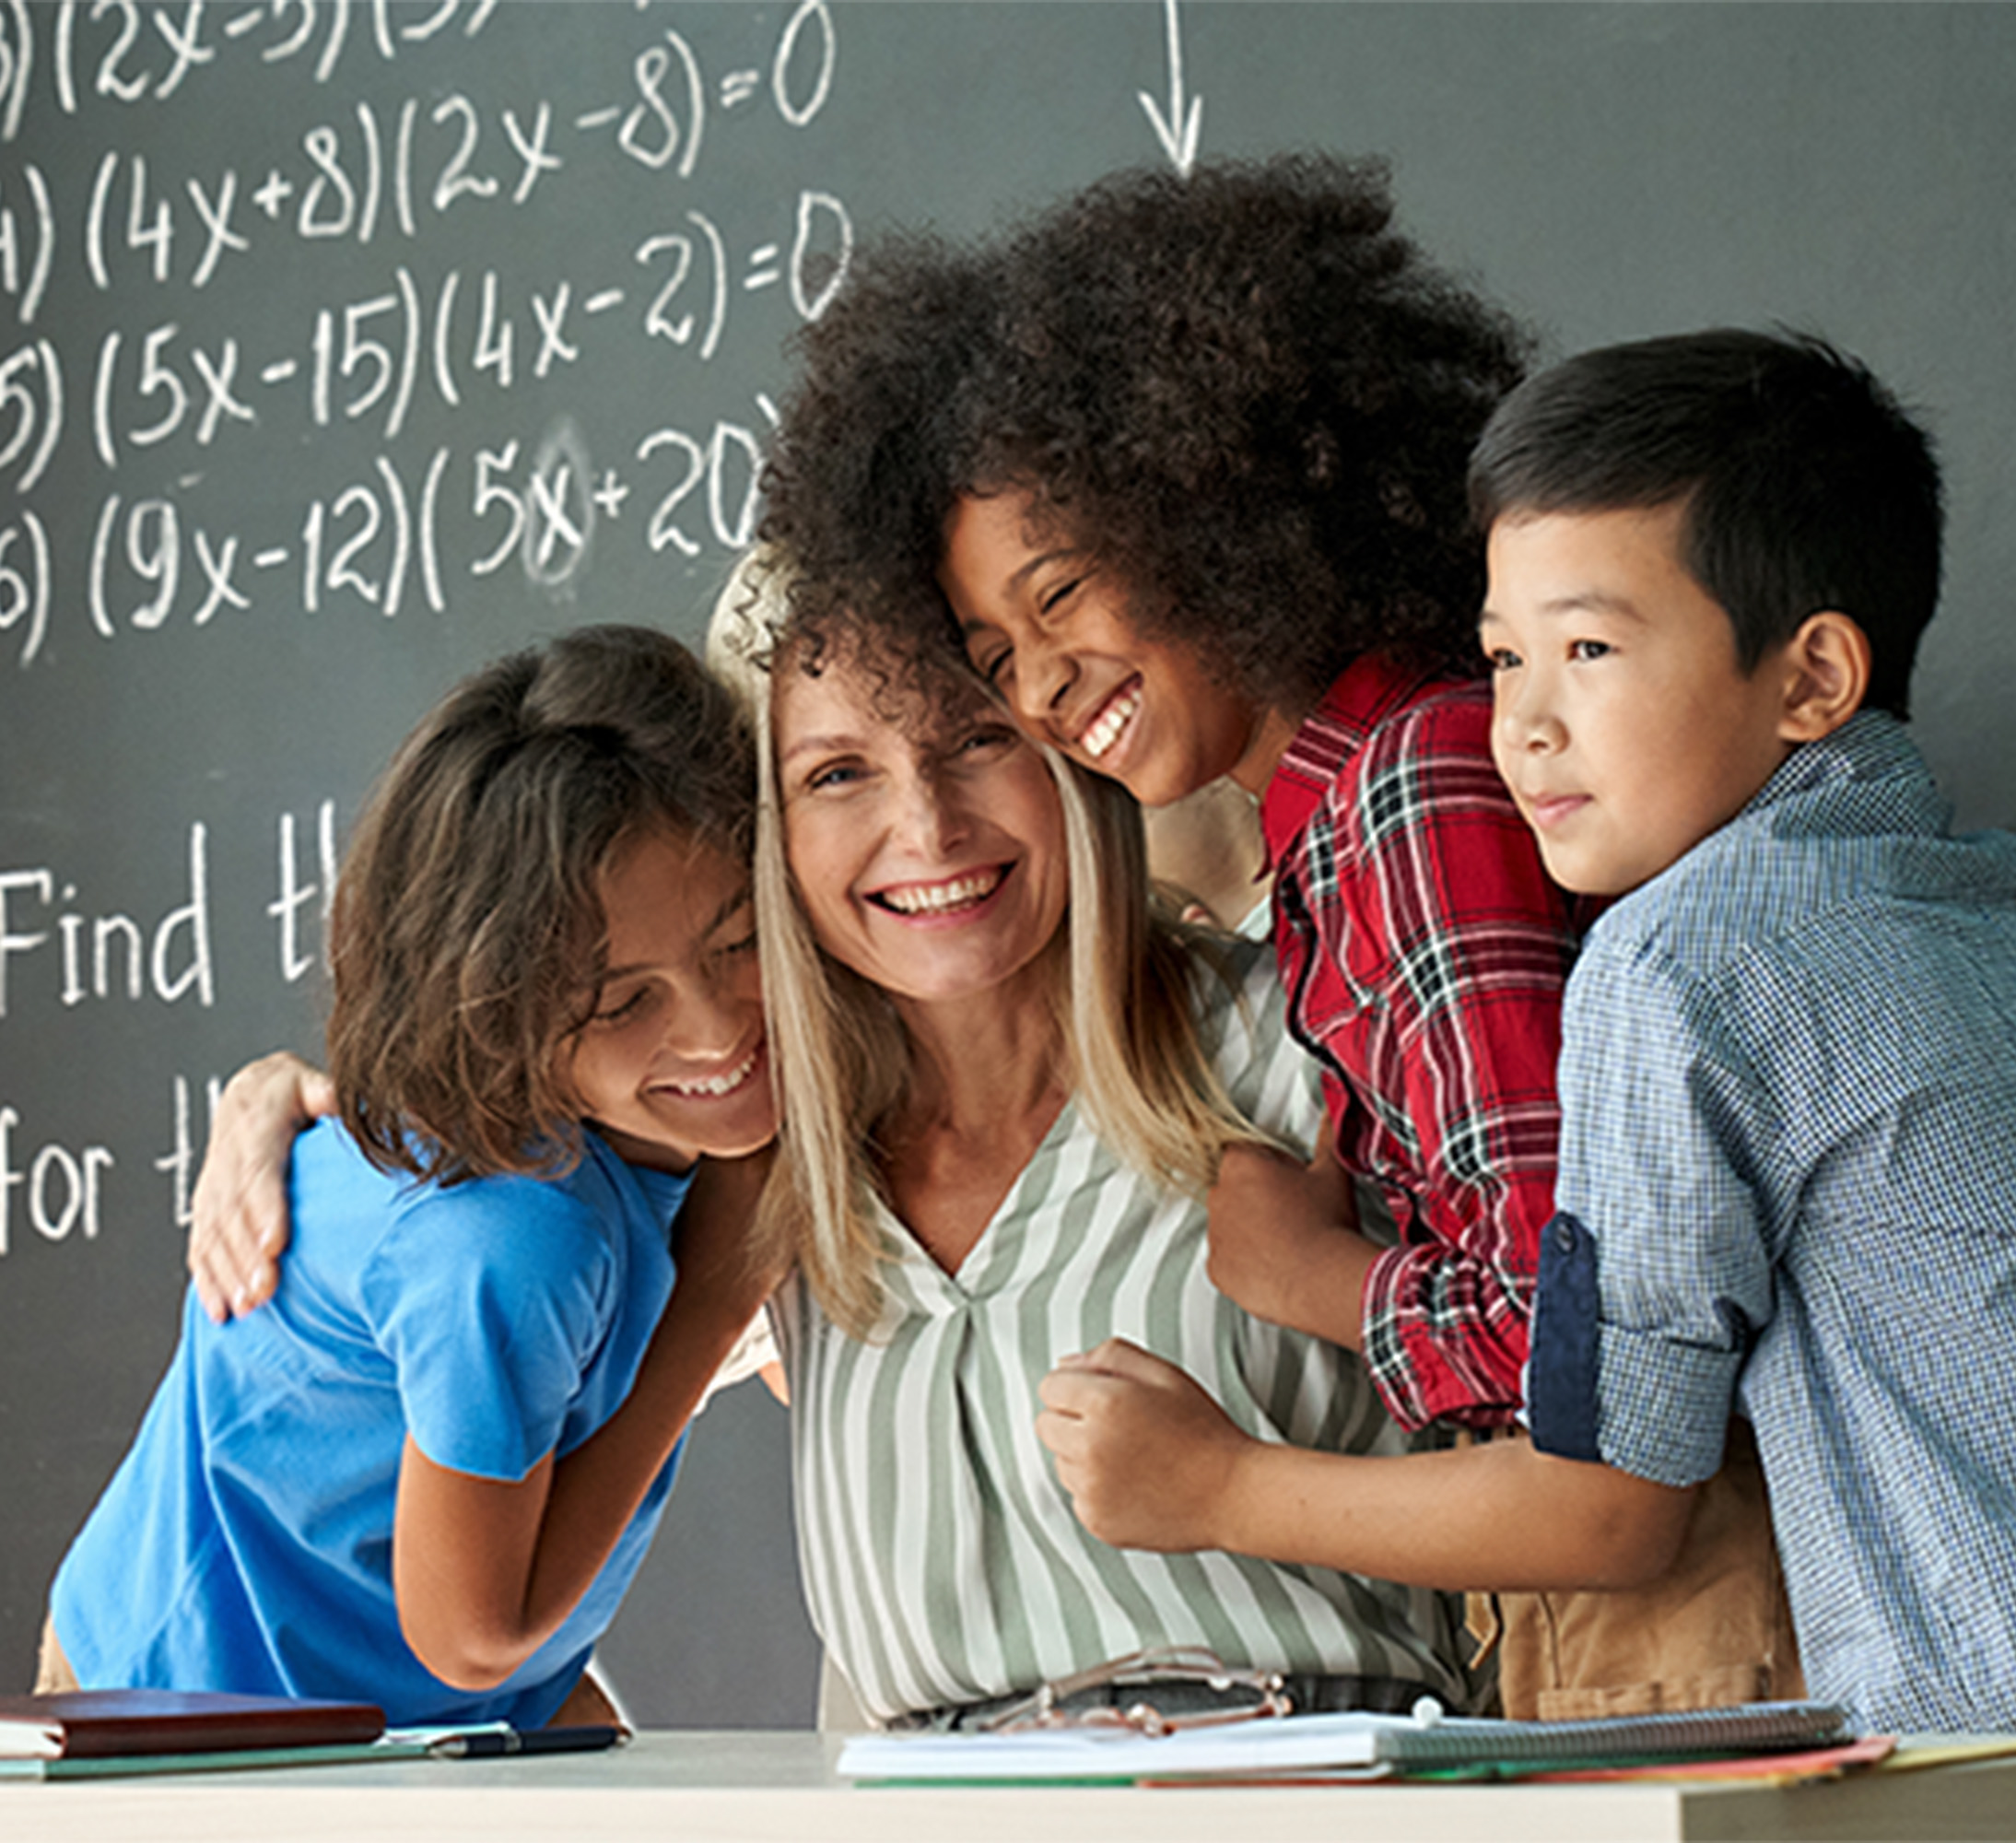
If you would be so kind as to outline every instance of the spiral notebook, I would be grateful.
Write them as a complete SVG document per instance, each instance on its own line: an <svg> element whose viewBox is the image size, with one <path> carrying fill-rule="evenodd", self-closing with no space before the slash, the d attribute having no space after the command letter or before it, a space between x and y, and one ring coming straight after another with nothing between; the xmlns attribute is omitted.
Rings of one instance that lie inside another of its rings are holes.
<svg viewBox="0 0 2016 1843"><path fill-rule="evenodd" d="M1705 1710L1559 1722L1513 1721L1448 1717L1428 1708L1406 1717L1361 1713L1300 1715L1184 1729L1155 1736L1125 1728L1075 1726L1001 1733L875 1734L854 1737L842 1748L838 1770L858 1780L885 1782L1123 1782L1320 1771L1334 1776L1372 1778L1545 1761L1563 1765L1711 1758L1823 1746L1851 1739L1842 1708L1814 1702L1777 1702Z"/></svg>

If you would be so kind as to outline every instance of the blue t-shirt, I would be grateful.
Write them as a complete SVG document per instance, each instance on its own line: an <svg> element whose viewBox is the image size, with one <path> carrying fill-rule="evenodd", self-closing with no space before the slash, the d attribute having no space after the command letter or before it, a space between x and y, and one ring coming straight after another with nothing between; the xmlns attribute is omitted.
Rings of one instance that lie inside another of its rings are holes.
<svg viewBox="0 0 2016 1843"><path fill-rule="evenodd" d="M504 1720L529 1728L550 1719L614 1614L660 1520L679 1456L674 1451L591 1588L560 1629L504 1684L487 1693L452 1689L426 1672L401 1635L392 1580L392 1536L399 1461L407 1434L436 1464L488 1479L517 1480L549 1451L564 1455L598 1430L626 1398L674 1284L668 1230L688 1180L628 1165L591 1133L580 1166L558 1179L488 1178L444 1187L378 1171L335 1122L324 1121L296 1142L291 1178L293 1239L273 1304L225 1327L212 1324L190 1294L179 1345L133 1447L60 1567L51 1600L58 1639L85 1685L197 1688L371 1700L397 1725Z"/></svg>
<svg viewBox="0 0 2016 1843"><path fill-rule="evenodd" d="M1564 1121L1555 1220L1545 1232L1528 1388L1535 1445L1682 1486L1716 1472L1732 1409L1753 1423L1808 1686L1877 1731L1993 1731L2016 1727L2016 1466L2009 1350L2016 1341L2016 838L1998 832L1955 838L1925 763L1892 718L1865 712L1829 739L1799 747L1741 816L1613 908L1595 925L1567 988L1561 1075Z"/></svg>

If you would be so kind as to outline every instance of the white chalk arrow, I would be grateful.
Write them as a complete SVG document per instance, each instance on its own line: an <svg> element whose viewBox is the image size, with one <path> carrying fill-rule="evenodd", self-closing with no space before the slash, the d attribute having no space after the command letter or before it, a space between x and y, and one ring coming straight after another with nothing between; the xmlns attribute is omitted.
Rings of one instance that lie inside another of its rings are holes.
<svg viewBox="0 0 2016 1843"><path fill-rule="evenodd" d="M1136 93L1157 135L1181 176L1188 177L1194 164L1200 131L1202 98L1185 98L1178 0L1165 0L1169 74L1169 99L1166 115L1155 98L1144 91Z"/></svg>

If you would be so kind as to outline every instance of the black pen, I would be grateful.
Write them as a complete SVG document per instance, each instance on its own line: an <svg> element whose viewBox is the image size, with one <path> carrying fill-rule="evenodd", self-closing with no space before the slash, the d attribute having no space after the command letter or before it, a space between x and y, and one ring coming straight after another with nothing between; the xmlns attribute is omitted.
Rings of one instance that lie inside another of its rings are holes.
<svg viewBox="0 0 2016 1843"><path fill-rule="evenodd" d="M527 1755L602 1751L616 1746L627 1738L626 1730L609 1723L551 1727L522 1731L511 1730L486 1731L447 1737L431 1744L430 1753L444 1757L484 1758Z"/></svg>

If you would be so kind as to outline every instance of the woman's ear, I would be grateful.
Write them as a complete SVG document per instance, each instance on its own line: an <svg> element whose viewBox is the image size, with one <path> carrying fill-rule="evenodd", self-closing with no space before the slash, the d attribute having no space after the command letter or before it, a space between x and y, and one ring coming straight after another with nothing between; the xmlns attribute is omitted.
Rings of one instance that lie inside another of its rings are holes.
<svg viewBox="0 0 2016 1843"><path fill-rule="evenodd" d="M1824 610L1808 616L1786 649L1783 657L1785 700L1778 730L1779 738L1794 744L1820 740L1840 727L1861 708L1870 682L1871 649L1868 636L1854 619L1836 610Z"/></svg>

